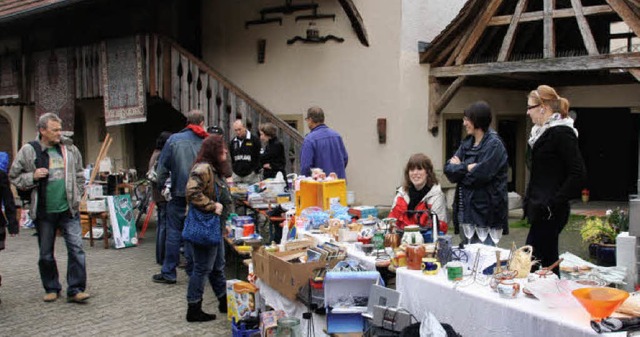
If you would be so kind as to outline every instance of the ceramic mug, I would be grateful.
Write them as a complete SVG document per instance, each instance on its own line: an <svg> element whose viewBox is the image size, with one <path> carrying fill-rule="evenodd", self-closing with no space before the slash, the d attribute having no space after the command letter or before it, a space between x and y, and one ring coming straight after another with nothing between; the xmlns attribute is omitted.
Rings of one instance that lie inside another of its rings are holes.
<svg viewBox="0 0 640 337"><path fill-rule="evenodd" d="M431 275L436 275L441 267L440 263L434 258L423 258L421 268L424 274Z"/></svg>
<svg viewBox="0 0 640 337"><path fill-rule="evenodd" d="M461 262L457 261L451 261L445 265L448 280L451 281L458 281L462 280L463 276L463 265Z"/></svg>

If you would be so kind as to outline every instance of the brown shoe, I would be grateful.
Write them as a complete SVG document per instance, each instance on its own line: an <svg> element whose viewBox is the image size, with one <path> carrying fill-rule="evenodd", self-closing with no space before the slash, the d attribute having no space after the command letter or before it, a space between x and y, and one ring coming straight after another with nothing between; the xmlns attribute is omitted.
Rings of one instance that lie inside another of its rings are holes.
<svg viewBox="0 0 640 337"><path fill-rule="evenodd" d="M43 297L43 301L46 302L53 302L57 300L59 296L59 293L48 293Z"/></svg>
<svg viewBox="0 0 640 337"><path fill-rule="evenodd" d="M90 296L88 293L84 292L80 292L70 297L67 297L67 302L84 303L85 303L86 300L90 298Z"/></svg>

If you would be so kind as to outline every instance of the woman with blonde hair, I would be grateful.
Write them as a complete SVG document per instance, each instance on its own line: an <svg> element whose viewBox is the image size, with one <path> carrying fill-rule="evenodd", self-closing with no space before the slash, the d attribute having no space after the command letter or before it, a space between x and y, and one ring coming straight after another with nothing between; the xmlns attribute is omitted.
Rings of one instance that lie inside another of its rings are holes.
<svg viewBox="0 0 640 337"><path fill-rule="evenodd" d="M573 197L577 196L585 180L586 172L578 144L578 132L573 125L573 119L568 116L569 108L569 101L565 98L560 97L552 87L546 85L542 85L529 93L527 103L527 113L534 124L528 141L531 151L531 174L524 201L524 212L531 226L526 242L533 247L533 255L540 260L542 266L549 266L558 259L558 239L560 234L567 222L570 211L569 200ZM558 273L557 267L554 272Z"/></svg>

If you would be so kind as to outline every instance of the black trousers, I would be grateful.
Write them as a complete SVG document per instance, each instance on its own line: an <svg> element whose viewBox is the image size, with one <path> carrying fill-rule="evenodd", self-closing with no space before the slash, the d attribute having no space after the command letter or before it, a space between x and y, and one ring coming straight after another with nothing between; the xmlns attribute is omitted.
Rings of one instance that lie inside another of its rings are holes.
<svg viewBox="0 0 640 337"><path fill-rule="evenodd" d="M533 246L533 255L535 259L540 260L541 267L548 267L559 259L559 236L568 221L570 211L569 207L560 207L553 211L551 218L549 218L548 213L539 207L532 206L527 213L531 227L527 237L526 244ZM559 267L555 267L554 272L559 275Z"/></svg>

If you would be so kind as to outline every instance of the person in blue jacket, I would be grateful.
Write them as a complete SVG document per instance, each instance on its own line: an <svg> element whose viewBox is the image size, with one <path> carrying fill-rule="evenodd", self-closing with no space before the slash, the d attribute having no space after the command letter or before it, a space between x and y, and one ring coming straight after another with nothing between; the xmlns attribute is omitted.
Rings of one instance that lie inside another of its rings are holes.
<svg viewBox="0 0 640 337"><path fill-rule="evenodd" d="M489 127L491 123L492 117L490 106L485 101L477 101L464 110L463 124L468 135L463 141L453 157L448 160L444 168L444 173L450 181L457 184L453 208L453 221L456 234L460 233L460 223L468 223L483 227L498 227L503 228L503 234L508 234L508 216L507 175L508 167L506 150L502 140L498 135L496 131ZM480 242L475 233L472 242Z"/></svg>
<svg viewBox="0 0 640 337"><path fill-rule="evenodd" d="M333 172L341 179L346 179L346 174L345 170L348 162L348 155L341 137L338 133L324 124L325 117L323 110L319 107L312 107L308 109L306 118L307 124L311 131L305 138L302 146L300 163L301 174L307 176L311 176L311 168L320 168L328 175Z"/></svg>

